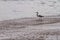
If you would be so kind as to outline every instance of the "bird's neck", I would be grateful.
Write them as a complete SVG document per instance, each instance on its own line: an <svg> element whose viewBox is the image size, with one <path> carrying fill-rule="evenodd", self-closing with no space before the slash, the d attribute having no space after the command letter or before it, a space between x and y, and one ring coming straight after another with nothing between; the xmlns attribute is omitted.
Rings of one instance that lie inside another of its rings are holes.
<svg viewBox="0 0 60 40"><path fill-rule="evenodd" d="M38 12L37 15L38 17Z"/></svg>

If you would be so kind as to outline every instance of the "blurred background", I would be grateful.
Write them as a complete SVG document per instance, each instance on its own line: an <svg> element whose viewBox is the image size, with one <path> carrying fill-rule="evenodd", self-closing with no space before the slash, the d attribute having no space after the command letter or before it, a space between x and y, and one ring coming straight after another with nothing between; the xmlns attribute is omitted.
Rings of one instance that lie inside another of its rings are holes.
<svg viewBox="0 0 60 40"><path fill-rule="evenodd" d="M36 17L36 13L34 13L38 11L40 15L47 16L56 15L60 15L60 0L0 0L0 21L3 20L15 19L19 18L30 17Z"/></svg>

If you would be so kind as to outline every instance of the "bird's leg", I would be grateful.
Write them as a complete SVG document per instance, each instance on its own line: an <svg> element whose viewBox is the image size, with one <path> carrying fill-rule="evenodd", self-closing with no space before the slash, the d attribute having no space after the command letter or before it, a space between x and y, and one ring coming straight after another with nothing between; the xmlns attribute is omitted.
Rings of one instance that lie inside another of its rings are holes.
<svg viewBox="0 0 60 40"><path fill-rule="evenodd" d="M41 23L43 21L41 16Z"/></svg>
<svg viewBox="0 0 60 40"><path fill-rule="evenodd" d="M40 21L42 22L42 17L40 17L39 20Z"/></svg>

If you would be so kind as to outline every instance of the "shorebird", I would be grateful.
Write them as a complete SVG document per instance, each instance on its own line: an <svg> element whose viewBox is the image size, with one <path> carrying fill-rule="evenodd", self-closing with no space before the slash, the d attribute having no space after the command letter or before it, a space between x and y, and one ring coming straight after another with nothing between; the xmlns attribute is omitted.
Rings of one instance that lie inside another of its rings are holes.
<svg viewBox="0 0 60 40"><path fill-rule="evenodd" d="M37 17L45 17L41 15L38 15L40 13L36 12L37 14Z"/></svg>
<svg viewBox="0 0 60 40"><path fill-rule="evenodd" d="M42 17L45 17L41 15L37 15L40 13L36 12L37 14L36 13L37 17L40 17L41 19L38 20L42 21L43 20Z"/></svg>

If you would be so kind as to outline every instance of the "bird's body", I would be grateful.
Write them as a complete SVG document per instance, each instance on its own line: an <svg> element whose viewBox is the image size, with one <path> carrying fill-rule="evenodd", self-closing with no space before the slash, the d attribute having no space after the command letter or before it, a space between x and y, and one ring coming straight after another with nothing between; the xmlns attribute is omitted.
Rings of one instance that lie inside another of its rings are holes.
<svg viewBox="0 0 60 40"><path fill-rule="evenodd" d="M37 11L36 14L37 12L37 17L45 17L41 15L40 14L39 16Z"/></svg>
<svg viewBox="0 0 60 40"><path fill-rule="evenodd" d="M38 16L38 12L36 12L37 14L36 13L37 17L41 17L39 19L42 23L43 19L41 18L45 16L39 15Z"/></svg>

